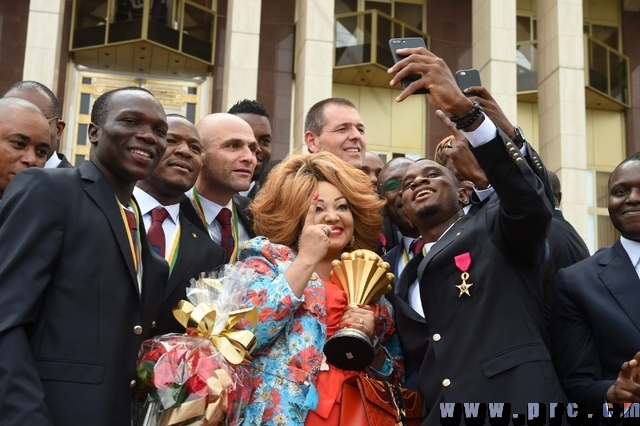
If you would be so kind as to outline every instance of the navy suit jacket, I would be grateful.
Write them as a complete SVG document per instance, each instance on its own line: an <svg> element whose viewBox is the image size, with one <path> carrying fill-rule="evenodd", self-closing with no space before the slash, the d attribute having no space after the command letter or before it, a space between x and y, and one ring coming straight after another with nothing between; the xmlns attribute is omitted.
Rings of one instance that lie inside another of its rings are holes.
<svg viewBox="0 0 640 426"><path fill-rule="evenodd" d="M426 425L440 425L439 402L509 402L513 413L525 414L529 402L565 402L565 398L554 370L544 338L545 326L540 268L547 230L551 219L551 206L541 181L513 147L513 143L500 131L493 140L472 150L499 197L493 197L474 215L466 215L456 222L434 245L419 265L417 273L425 318L428 342L420 368L419 384L427 411ZM468 282L475 284L470 289L471 296L460 295L461 271L454 261L455 257L468 252L471 258ZM406 330L399 322L398 329L403 344L408 345L416 332L403 336Z"/></svg>
<svg viewBox="0 0 640 426"><path fill-rule="evenodd" d="M201 272L212 272L225 264L225 250L210 239L209 235L188 220L183 213L183 206L181 205L179 218L181 227L180 244L176 262L170 275L156 322L156 326L152 332L153 336L170 333L184 333L185 329L175 318L172 311L177 305L180 300L186 300L186 288L190 286L190 279L198 278Z"/></svg>
<svg viewBox="0 0 640 426"><path fill-rule="evenodd" d="M571 402L586 404L590 412L601 414L606 392L615 381L623 363L631 359L640 349L640 281L634 267L621 244L618 240L612 247L602 250L584 260L559 271L556 276L556 286L553 299L551 338L553 361L565 392Z"/></svg>
<svg viewBox="0 0 640 426"><path fill-rule="evenodd" d="M0 362L0 421L1 425L53 425L64 426L88 423L101 426L128 425L131 420L132 393L130 387L135 386L137 354L142 341L147 339L161 301L168 270L167 263L152 252L147 242L142 221L138 223L141 239L143 272L141 296L127 233L118 202L107 180L93 163L86 161L77 168L27 169L17 174L8 187L0 204Z"/></svg>

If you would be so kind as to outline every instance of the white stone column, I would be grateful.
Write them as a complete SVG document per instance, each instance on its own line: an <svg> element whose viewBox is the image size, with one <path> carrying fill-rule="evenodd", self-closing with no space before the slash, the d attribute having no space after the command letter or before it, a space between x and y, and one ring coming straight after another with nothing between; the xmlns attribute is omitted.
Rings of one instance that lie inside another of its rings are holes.
<svg viewBox="0 0 640 426"><path fill-rule="evenodd" d="M304 153L304 119L307 111L312 105L321 100L332 96L332 78L334 58L334 37L335 31L334 2L330 0L297 0L297 9L296 41L295 52L295 93L293 109L293 134L291 138L291 151L302 150Z"/></svg>
<svg viewBox="0 0 640 426"><path fill-rule="evenodd" d="M30 0L24 67L22 79L37 81L52 89L55 94L57 89L63 19L64 15L64 0Z"/></svg>
<svg viewBox="0 0 640 426"><path fill-rule="evenodd" d="M224 113L238 101L245 99L255 100L257 96L261 11L261 0L228 0L227 11L227 19L223 84L222 105Z"/></svg>
<svg viewBox="0 0 640 426"><path fill-rule="evenodd" d="M512 123L517 123L517 79L516 56L516 0L510 0L494 1L490 0L472 0L472 41L473 55L472 59L473 67L480 71L482 82L496 100Z"/></svg>
<svg viewBox="0 0 640 426"><path fill-rule="evenodd" d="M539 122L539 140L540 154L548 169L555 171L561 180L563 192L562 207L564 215L574 226L580 235L586 236L588 227L587 184L586 174L587 162L583 30L583 11L582 0L539 0L537 4L539 73L538 78Z"/></svg>

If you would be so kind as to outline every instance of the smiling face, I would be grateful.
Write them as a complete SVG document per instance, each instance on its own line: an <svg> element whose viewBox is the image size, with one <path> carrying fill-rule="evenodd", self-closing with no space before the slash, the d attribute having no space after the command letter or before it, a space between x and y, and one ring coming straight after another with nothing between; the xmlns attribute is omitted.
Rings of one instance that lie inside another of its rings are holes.
<svg viewBox="0 0 640 426"><path fill-rule="evenodd" d="M38 112L25 109L19 106L10 106L3 109L2 113L3 117L0 121L0 198L9 183L18 172L29 167L43 167L51 150L49 127L44 116Z"/></svg>
<svg viewBox="0 0 640 426"><path fill-rule="evenodd" d="M150 94L143 91L131 90L121 90L112 94L108 102L102 123L91 123L89 127L89 136L92 146L90 155L91 159L107 178L117 195L122 190L131 190L137 181L145 178L156 168L166 149L166 141L167 125L165 113L160 103Z"/></svg>
<svg viewBox="0 0 640 426"><path fill-rule="evenodd" d="M610 178L609 185L609 190L608 207L610 218L615 228L625 237L633 240L640 241L640 161L636 160L632 160L619 165L614 171Z"/></svg>
<svg viewBox="0 0 640 426"><path fill-rule="evenodd" d="M403 235L408 236L417 236L417 228L412 225L405 216L402 202L401 191L402 179L406 170L414 162L407 158L398 158L392 160L383 168L378 177L378 190L380 194L386 201L385 208L385 212L393 224L395 224Z"/></svg>
<svg viewBox="0 0 640 426"><path fill-rule="evenodd" d="M183 194L193 186L202 168L203 160L200 138L195 126L185 118L172 116L167 118L168 125L167 142L167 149L156 169L145 179L139 182L137 185L165 205L174 204L181 201Z"/></svg>
<svg viewBox="0 0 640 426"><path fill-rule="evenodd" d="M327 104L323 109L324 125L320 134L316 134L310 131L305 132L305 141L310 152L314 152L325 151L330 152L357 168L361 168L363 165L366 148L365 128L359 113L355 108L349 106L336 104Z"/></svg>
<svg viewBox="0 0 640 426"><path fill-rule="evenodd" d="M325 224L331 226L332 231L330 237L331 239L326 258L337 259L349 243L354 233L354 219L350 209L349 204L341 192L333 185L327 182L319 182L317 190L319 195L315 218L315 224Z"/></svg>
<svg viewBox="0 0 640 426"><path fill-rule="evenodd" d="M197 126L204 147L203 166L202 171L196 183L197 191L206 198L220 205L226 205L236 192L247 190L250 186L257 161L256 157L257 143L253 131L247 122L234 115L223 113L209 115L200 121Z"/></svg>
<svg viewBox="0 0 640 426"><path fill-rule="evenodd" d="M457 187L454 176L448 169L431 160L420 160L410 165L405 172L402 183L402 202L405 213L410 222L418 227L424 237L424 229L431 227L445 224L453 219L460 212L461 204L467 199L464 190Z"/></svg>
<svg viewBox="0 0 640 426"><path fill-rule="evenodd" d="M260 177L265 167L271 159L272 139L272 130L270 121L267 117L255 114L243 113L237 115L248 123L252 129L257 143L257 147L256 154L257 164L254 171L253 180L258 180Z"/></svg>

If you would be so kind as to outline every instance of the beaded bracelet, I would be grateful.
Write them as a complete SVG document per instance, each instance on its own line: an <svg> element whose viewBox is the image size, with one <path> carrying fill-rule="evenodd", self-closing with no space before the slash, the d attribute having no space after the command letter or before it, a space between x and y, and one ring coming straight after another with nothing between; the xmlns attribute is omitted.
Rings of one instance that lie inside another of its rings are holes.
<svg viewBox="0 0 640 426"><path fill-rule="evenodd" d="M459 116L452 116L451 115L450 120L455 123L458 123L468 118L473 116L477 111L477 109L481 109L481 107L477 101L473 101L473 105L472 108L465 113Z"/></svg>
<svg viewBox="0 0 640 426"><path fill-rule="evenodd" d="M470 125L478 119L483 113L482 107L478 107L478 108L473 116L467 121L463 123L456 123L456 129L460 130L465 128Z"/></svg>

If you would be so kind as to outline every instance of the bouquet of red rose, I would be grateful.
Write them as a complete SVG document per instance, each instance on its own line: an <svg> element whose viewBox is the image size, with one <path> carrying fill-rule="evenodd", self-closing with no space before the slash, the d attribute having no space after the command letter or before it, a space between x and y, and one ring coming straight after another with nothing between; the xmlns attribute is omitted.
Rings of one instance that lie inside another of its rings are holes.
<svg viewBox="0 0 640 426"><path fill-rule="evenodd" d="M187 297L190 301L182 301L174 310L175 318L186 327L186 334L170 334L156 337L143 343L138 356L137 373L142 387L136 412L139 426L195 425L199 426L220 425L240 425L243 420L243 413L250 396L250 377L247 367L251 360L250 353L255 345L255 337L250 330L233 330L233 326L243 318L255 325L258 316L254 308L238 310L245 290L256 275L247 269L228 265L219 279L203 278L192 280L191 287L187 289Z"/></svg>

